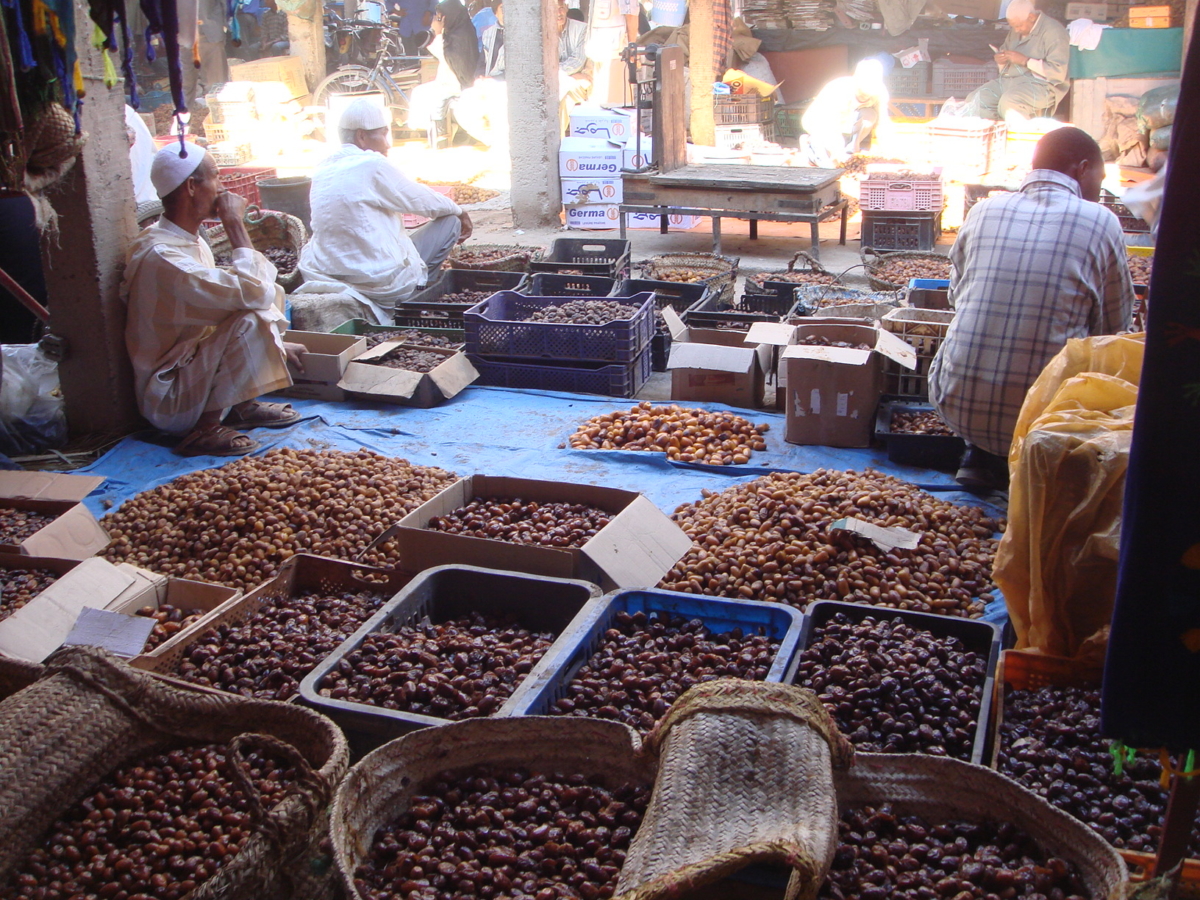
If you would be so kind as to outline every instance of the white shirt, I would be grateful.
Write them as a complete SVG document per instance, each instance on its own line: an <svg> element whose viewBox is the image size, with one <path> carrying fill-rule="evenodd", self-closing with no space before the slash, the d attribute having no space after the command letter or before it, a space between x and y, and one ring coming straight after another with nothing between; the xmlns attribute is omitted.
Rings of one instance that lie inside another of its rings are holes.
<svg viewBox="0 0 1200 900"><path fill-rule="evenodd" d="M313 176L310 198L313 236L301 252L300 267L305 278L311 281L331 281L346 284L387 308L411 296L427 279L426 267L403 226L403 215L414 214L432 219L461 214L461 208L450 199L406 177L382 155L346 143L318 165Z"/></svg>

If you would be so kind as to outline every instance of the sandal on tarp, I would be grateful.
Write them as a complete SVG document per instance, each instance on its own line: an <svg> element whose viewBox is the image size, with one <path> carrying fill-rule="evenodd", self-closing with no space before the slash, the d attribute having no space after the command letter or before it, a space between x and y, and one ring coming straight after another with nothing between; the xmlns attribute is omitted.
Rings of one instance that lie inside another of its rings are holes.
<svg viewBox="0 0 1200 900"><path fill-rule="evenodd" d="M242 411L235 407L224 419L224 424L234 428L254 428L258 427L275 428L290 426L302 418L300 413L293 409L290 404L256 401L254 405Z"/></svg>
<svg viewBox="0 0 1200 900"><path fill-rule="evenodd" d="M184 437L174 450L176 454L186 457L207 456L243 456L252 452L260 447L259 443L246 435L222 424L210 429L194 431Z"/></svg>

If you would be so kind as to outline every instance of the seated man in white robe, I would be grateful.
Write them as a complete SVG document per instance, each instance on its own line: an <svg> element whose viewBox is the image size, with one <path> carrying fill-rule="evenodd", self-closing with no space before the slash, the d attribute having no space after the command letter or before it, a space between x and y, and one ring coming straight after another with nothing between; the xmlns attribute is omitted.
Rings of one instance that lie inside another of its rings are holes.
<svg viewBox="0 0 1200 900"><path fill-rule="evenodd" d="M260 443L234 429L288 426L301 417L290 405L259 401L258 396L290 385L289 360L299 369L302 345L284 343L283 290L275 283L276 268L253 247L243 220L245 199L224 190L214 158L199 146L188 144L183 155L177 145L159 150L151 166L151 179L165 209L160 221L142 231L131 245L121 291L127 303L126 341L134 371L139 410L152 425L166 432L185 435L174 451L185 456L237 456L253 452ZM202 220L219 216L233 249L230 269L217 268L210 247L198 236Z"/></svg>

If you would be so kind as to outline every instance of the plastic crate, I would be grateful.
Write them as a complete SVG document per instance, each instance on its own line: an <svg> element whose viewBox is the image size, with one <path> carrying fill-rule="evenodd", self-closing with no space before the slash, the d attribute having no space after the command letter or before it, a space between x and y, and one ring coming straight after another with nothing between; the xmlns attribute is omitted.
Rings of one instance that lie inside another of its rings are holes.
<svg viewBox="0 0 1200 900"><path fill-rule="evenodd" d="M706 285L645 279L623 279L614 286L611 297L631 297L644 292L653 292L656 305L659 310L669 306L682 316L692 307L710 295L711 291Z"/></svg>
<svg viewBox="0 0 1200 900"><path fill-rule="evenodd" d="M889 168L894 171L898 167L881 164L867 166L867 179L860 181L859 205L862 210L879 211L941 211L944 206L944 186L941 167L934 167L929 178L905 180L882 177Z"/></svg>
<svg viewBox="0 0 1200 900"><path fill-rule="evenodd" d="M936 118L940 113L944 105L944 100L919 97L898 97L889 97L888 108L889 115L905 124L904 120L916 120L922 122Z"/></svg>
<svg viewBox="0 0 1200 900"><path fill-rule="evenodd" d="M219 168L219 179L225 189L242 197L251 205L261 205L258 183L264 180L277 178L277 171L274 167L262 166L233 166Z"/></svg>
<svg viewBox="0 0 1200 900"><path fill-rule="evenodd" d="M216 163L220 167L242 166L252 158L253 154L249 143L236 143L228 141L212 145L207 148Z"/></svg>
<svg viewBox="0 0 1200 900"><path fill-rule="evenodd" d="M510 290L497 292L465 313L464 324L468 351L486 356L576 362L633 362L648 345L655 329L655 303L652 294L642 293L626 299L637 310L630 318L617 320L601 325L572 324L528 321L528 317L539 310L563 303L562 297L542 297L523 295Z"/></svg>
<svg viewBox="0 0 1200 900"><path fill-rule="evenodd" d="M971 64L956 63L948 60L937 60L932 67L932 95L938 97L963 99L970 93L985 84L999 77L999 69L994 62Z"/></svg>
<svg viewBox="0 0 1200 900"><path fill-rule="evenodd" d="M514 701L515 715L547 715L565 694L568 686L580 668L599 647L606 631L620 612L668 613L701 620L713 633L725 633L735 628L756 632L760 629L771 639L779 642L779 649L765 680L772 682L788 681L794 674L804 616L798 611L782 604L714 598L670 591L634 589L613 592L591 607L586 618L582 617L572 626L572 634L563 638L552 658L549 654L526 682L527 686Z"/></svg>
<svg viewBox="0 0 1200 900"><path fill-rule="evenodd" d="M1000 650L1000 628L992 623L951 616L836 601L822 600L811 604L807 609L797 657L797 669L802 660L804 651L813 643L820 629L837 614L843 614L853 622L859 622L868 617L890 620L898 617L907 625L941 638L953 637L961 641L966 650L976 653L987 660L985 679L980 686L980 705L971 755L967 761L981 765L985 758L990 736L988 726L994 690L994 681ZM855 689L852 681L841 685L849 691Z"/></svg>
<svg viewBox="0 0 1200 900"><path fill-rule="evenodd" d="M463 565L434 566L421 573L340 646L313 669L300 684L301 701L333 719L349 737L359 752L418 728L447 724L448 719L376 706L362 702L333 699L320 694L321 680L372 633L389 632L427 617L434 624L473 613L511 617L530 630L563 635L588 602L600 596L600 589L589 582L499 571ZM511 715L512 695L492 713L493 718Z"/></svg>
<svg viewBox="0 0 1200 900"><path fill-rule="evenodd" d="M466 291L481 291L520 290L527 276L519 272L453 269L443 270L439 279L417 293L409 300L400 302L395 311L395 324L404 327L446 329L462 329L464 325L463 313L477 304L473 302L446 302L439 299L446 295Z"/></svg>
<svg viewBox="0 0 1200 900"><path fill-rule="evenodd" d="M1005 123L973 119L956 120L951 118L937 120L926 125L927 138L925 159L943 166L943 174L947 179L963 181L977 180L987 173L1003 167L1007 129Z"/></svg>
<svg viewBox="0 0 1200 900"><path fill-rule="evenodd" d="M1142 217L1134 215L1116 196L1106 189L1102 189L1100 201L1103 206L1111 211L1118 217L1123 231L1127 233L1150 233L1150 226Z"/></svg>
<svg viewBox="0 0 1200 900"><path fill-rule="evenodd" d="M776 107L775 118L775 129L777 140L785 138L798 138L802 132L801 120L804 110L798 106L785 106L781 105Z"/></svg>
<svg viewBox="0 0 1200 900"><path fill-rule="evenodd" d="M1005 186L985 185L969 185L964 185L964 221L971 208L981 200L989 198L992 194L1011 192L1015 189Z"/></svg>
<svg viewBox="0 0 1200 900"><path fill-rule="evenodd" d="M685 251L657 255L639 263L639 270L643 279L671 281L682 284L699 284L707 287L712 294L732 301L740 261L740 257L728 257L710 253ZM690 280L673 279L666 276L681 274L679 270L686 270Z"/></svg>
<svg viewBox="0 0 1200 900"><path fill-rule="evenodd" d="M729 327L748 330L756 322L779 323L794 305L794 298L763 294L743 294L736 306L719 296L711 296L693 306L686 314L686 324L702 327Z"/></svg>
<svg viewBox="0 0 1200 900"><path fill-rule="evenodd" d="M548 272L561 273L565 268L585 275L618 278L625 277L629 266L631 247L629 240L584 238L559 238L554 241L545 256L530 263L530 272Z"/></svg>
<svg viewBox="0 0 1200 900"><path fill-rule="evenodd" d="M737 95L714 95L713 102L714 121L716 125L733 125L756 124L771 122L774 117L774 96L763 97L754 93Z"/></svg>
<svg viewBox="0 0 1200 900"><path fill-rule="evenodd" d="M588 276L566 275L548 272L539 272L532 275L522 291L533 296L556 297L599 297L611 294L617 283L615 278L600 276Z"/></svg>
<svg viewBox="0 0 1200 900"><path fill-rule="evenodd" d="M400 330L397 325L380 325L368 322L360 317L345 322L333 329L332 333L351 335L366 335L391 333ZM462 347L465 340L465 333L462 329L442 328L421 328L420 332L431 335L444 338Z"/></svg>
<svg viewBox="0 0 1200 900"><path fill-rule="evenodd" d="M931 90L931 83L930 79L931 67L930 62L922 61L909 68L896 65L884 79L891 97L911 97L940 96L936 90Z"/></svg>
<svg viewBox="0 0 1200 900"><path fill-rule="evenodd" d="M884 359L885 392L898 397L924 401L928 399L928 371L954 317L954 311L927 309L901 308L889 312L882 317L881 322L884 329L896 335L911 345L916 352L917 366L915 370L908 369L893 360Z"/></svg>
<svg viewBox="0 0 1200 900"><path fill-rule="evenodd" d="M738 125L715 125L715 147L720 150L736 150L749 143L775 142L775 125L773 120L766 123Z"/></svg>
<svg viewBox="0 0 1200 900"><path fill-rule="evenodd" d="M909 281L907 297L910 306L920 309L945 310L950 309L948 295L949 279L914 278Z"/></svg>
<svg viewBox="0 0 1200 900"><path fill-rule="evenodd" d="M659 329L651 340L651 372L666 372L671 347L673 340L669 332Z"/></svg>
<svg viewBox="0 0 1200 900"><path fill-rule="evenodd" d="M935 411L931 404L900 400L881 402L876 419L876 439L886 446L889 460L895 463L949 471L957 469L965 449L965 441L959 436L893 433L891 429L893 414L898 411L927 412Z"/></svg>
<svg viewBox="0 0 1200 900"><path fill-rule="evenodd" d="M926 212L917 211L901 213L863 210L860 241L862 246L880 250L932 250L941 232L942 210Z"/></svg>
<svg viewBox="0 0 1200 900"><path fill-rule="evenodd" d="M477 384L521 389L557 391L594 394L628 399L634 397L651 375L651 348L647 347L634 362L626 364L582 364L571 366L489 359L475 354L468 354L469 360L480 374Z"/></svg>

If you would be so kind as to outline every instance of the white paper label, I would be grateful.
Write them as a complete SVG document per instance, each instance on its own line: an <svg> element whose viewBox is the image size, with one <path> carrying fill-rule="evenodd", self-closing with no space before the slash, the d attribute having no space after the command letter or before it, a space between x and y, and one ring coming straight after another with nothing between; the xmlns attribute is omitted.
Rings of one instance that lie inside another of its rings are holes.
<svg viewBox="0 0 1200 900"><path fill-rule="evenodd" d="M131 616L107 610L86 607L81 610L73 628L64 641L63 645L86 645L102 647L121 657L130 658L141 653L155 624L155 619L143 616Z"/></svg>
<svg viewBox="0 0 1200 900"><path fill-rule="evenodd" d="M905 529L893 527L886 528L869 523L853 517L847 517L836 521L830 525L831 529L846 530L863 536L885 551L898 548L909 550L917 547L921 536Z"/></svg>
<svg viewBox="0 0 1200 900"><path fill-rule="evenodd" d="M810 393L810 409L814 415L821 415L821 399L819 389L812 389Z"/></svg>
<svg viewBox="0 0 1200 900"><path fill-rule="evenodd" d="M849 395L848 393L837 393L836 411L836 415L840 417L846 416L848 411Z"/></svg>

